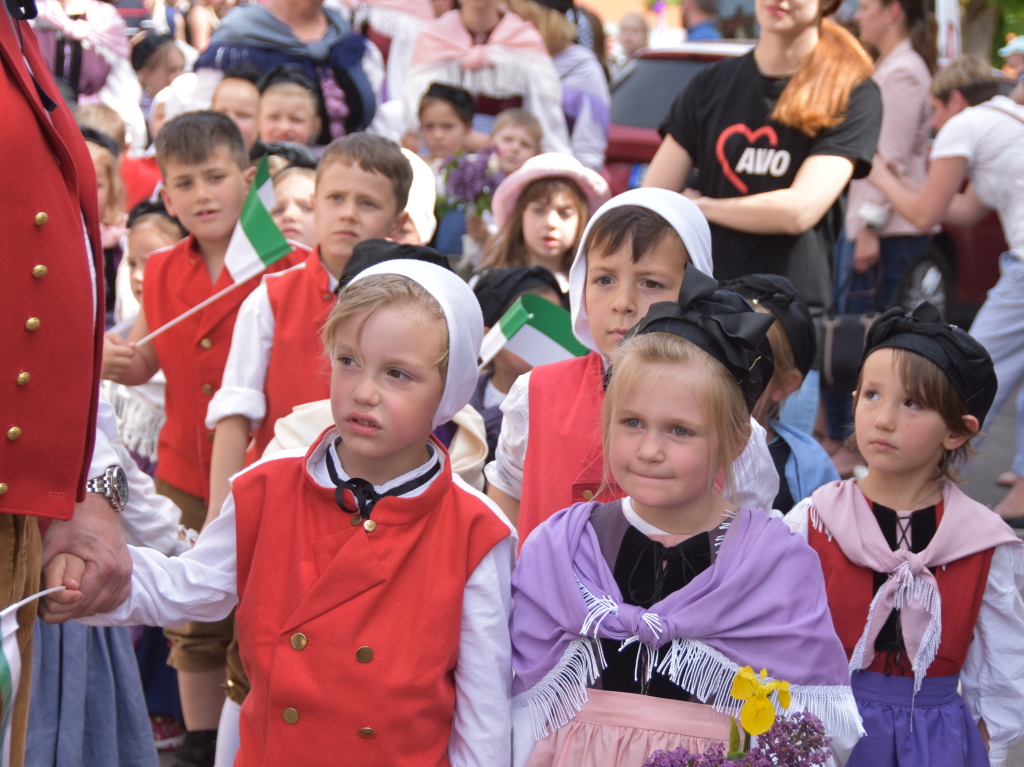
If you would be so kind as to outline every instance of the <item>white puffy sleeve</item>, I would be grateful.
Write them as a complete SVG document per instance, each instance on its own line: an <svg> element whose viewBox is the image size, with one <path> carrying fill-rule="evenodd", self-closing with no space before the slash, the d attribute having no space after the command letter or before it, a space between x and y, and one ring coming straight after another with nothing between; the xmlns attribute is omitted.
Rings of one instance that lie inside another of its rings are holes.
<svg viewBox="0 0 1024 767"><path fill-rule="evenodd" d="M502 426L495 453L495 459L485 467L485 475L489 484L516 499L521 499L523 475L529 431L529 387L530 373L526 373L518 378L511 388L500 408L503 414Z"/></svg>
<svg viewBox="0 0 1024 767"><path fill-rule="evenodd" d="M964 700L975 720L984 719L990 736L989 760L992 767L1003 767L1009 746L1024 736L1024 602L1019 591L1024 585L1024 578L1014 574L1014 550L1018 546L1000 545L993 552L988 578L968 655L961 671L962 692Z"/></svg>
<svg viewBox="0 0 1024 767"><path fill-rule="evenodd" d="M802 500L794 506L792 510L785 514L783 520L794 534L801 536L804 540L808 540L809 513L812 506L812 499L809 497Z"/></svg>

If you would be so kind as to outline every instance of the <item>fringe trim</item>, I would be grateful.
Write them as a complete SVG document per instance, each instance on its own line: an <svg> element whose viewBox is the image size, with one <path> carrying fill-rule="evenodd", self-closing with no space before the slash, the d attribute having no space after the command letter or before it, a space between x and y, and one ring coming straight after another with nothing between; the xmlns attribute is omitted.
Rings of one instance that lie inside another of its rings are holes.
<svg viewBox="0 0 1024 767"><path fill-rule="evenodd" d="M123 443L125 447L155 462L157 458L157 448L159 435L166 418L164 410L140 395L136 389L117 384L111 384L105 393L115 410Z"/></svg>
<svg viewBox="0 0 1024 767"><path fill-rule="evenodd" d="M534 740L539 741L564 726L578 714L588 699L587 688L597 680L606 665L598 639L578 639L572 641L560 660L533 688L514 697L510 704L512 708L530 708Z"/></svg>
<svg viewBox="0 0 1024 767"><path fill-rule="evenodd" d="M831 542L833 537L831 533L825 526L814 505L809 505L808 509L809 513L809 521L812 527L818 532L823 532L826 534L828 542Z"/></svg>
<svg viewBox="0 0 1024 767"><path fill-rule="evenodd" d="M1013 571L1015 575L1024 575L1024 545L1013 544L1010 552Z"/></svg>

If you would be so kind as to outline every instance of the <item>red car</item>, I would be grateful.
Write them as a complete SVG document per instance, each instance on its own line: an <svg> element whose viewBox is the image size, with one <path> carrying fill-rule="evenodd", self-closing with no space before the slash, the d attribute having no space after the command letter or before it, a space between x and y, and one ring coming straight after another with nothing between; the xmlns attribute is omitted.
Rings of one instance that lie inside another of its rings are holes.
<svg viewBox="0 0 1024 767"><path fill-rule="evenodd" d="M676 97L702 67L726 57L743 55L754 46L753 40L724 40L715 42L694 42L667 49L642 50L611 84L611 118L605 173L614 195L640 185L649 163L662 141L657 129ZM951 321L966 327L997 280L999 255L1007 249L998 219L993 212L974 227L945 227L916 261L909 266L898 294L903 305L909 310L925 299L938 306ZM1005 93L1013 85L1007 81Z"/></svg>

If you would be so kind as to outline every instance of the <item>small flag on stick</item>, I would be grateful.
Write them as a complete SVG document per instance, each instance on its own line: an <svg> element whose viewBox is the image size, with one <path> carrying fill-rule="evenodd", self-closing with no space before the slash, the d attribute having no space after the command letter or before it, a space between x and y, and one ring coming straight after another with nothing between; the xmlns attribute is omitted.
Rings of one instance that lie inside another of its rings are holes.
<svg viewBox="0 0 1024 767"><path fill-rule="evenodd" d="M17 612L23 606L52 592L64 589L64 586L58 586L35 594L5 608L0 613L0 635L2 639L0 646L0 766L7 767L11 764L11 741L12 713L21 673L21 650L17 636L18 627Z"/></svg>
<svg viewBox="0 0 1024 767"><path fill-rule="evenodd" d="M267 157L263 156L259 163L252 183L227 249L224 266L232 278L233 284L201 302L173 320L154 330L137 342L136 346L144 344L214 302L261 272L290 253L293 249L274 222L269 211L276 203Z"/></svg>
<svg viewBox="0 0 1024 767"><path fill-rule="evenodd" d="M563 308L538 295L528 293L521 296L499 320L483 339L481 351L481 368L490 362L502 348L508 349L533 367L585 355L589 351L573 336L570 314Z"/></svg>

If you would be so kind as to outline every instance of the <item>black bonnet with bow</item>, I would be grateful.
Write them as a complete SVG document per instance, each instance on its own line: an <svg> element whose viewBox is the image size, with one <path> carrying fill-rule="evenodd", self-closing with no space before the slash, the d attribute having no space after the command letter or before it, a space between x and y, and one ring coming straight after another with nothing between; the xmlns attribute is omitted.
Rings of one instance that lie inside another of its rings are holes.
<svg viewBox="0 0 1024 767"><path fill-rule="evenodd" d="M878 318L867 333L861 366L871 353L882 348L898 348L914 352L932 361L944 372L954 389L965 402L967 412L983 423L997 391L998 383L991 357L980 343L961 328L950 325L943 320L937 308L925 301L907 316L900 307L890 309Z"/></svg>
<svg viewBox="0 0 1024 767"><path fill-rule="evenodd" d="M685 274L678 301L654 303L644 318L628 332L624 341L640 334L662 332L674 334L694 344L723 364L739 385L750 412L765 389L774 373L774 363L767 333L774 320L772 316L754 312L738 293L718 289L718 281L687 263Z"/></svg>

